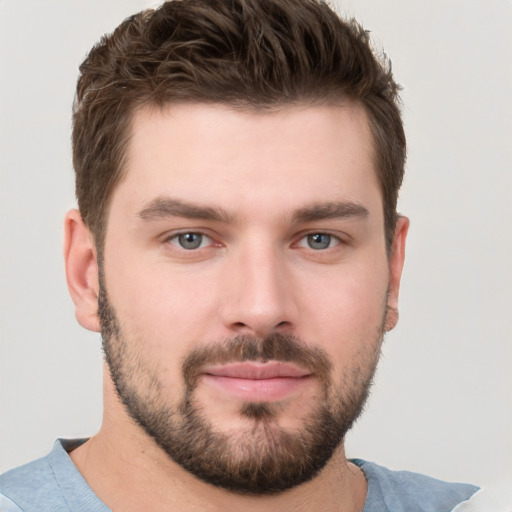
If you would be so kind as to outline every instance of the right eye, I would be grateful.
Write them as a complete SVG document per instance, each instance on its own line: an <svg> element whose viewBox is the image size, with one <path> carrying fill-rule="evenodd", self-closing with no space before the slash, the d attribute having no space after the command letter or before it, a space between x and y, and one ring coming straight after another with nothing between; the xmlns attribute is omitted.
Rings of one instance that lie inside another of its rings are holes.
<svg viewBox="0 0 512 512"><path fill-rule="evenodd" d="M185 232L176 234L168 238L168 241L175 246L188 251L192 251L198 249L211 245L214 242L209 237L202 233L196 232Z"/></svg>

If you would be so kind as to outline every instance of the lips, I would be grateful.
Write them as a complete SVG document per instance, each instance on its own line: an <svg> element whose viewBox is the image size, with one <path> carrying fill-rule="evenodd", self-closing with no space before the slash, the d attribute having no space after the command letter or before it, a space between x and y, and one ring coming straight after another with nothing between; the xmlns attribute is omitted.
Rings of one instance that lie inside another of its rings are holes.
<svg viewBox="0 0 512 512"><path fill-rule="evenodd" d="M236 399L247 401L267 402L281 400L299 391L304 386L311 376L311 372L293 364L277 362L260 363L256 362L244 362L222 365L208 366L204 368L201 374L203 382L219 391Z"/></svg>
<svg viewBox="0 0 512 512"><path fill-rule="evenodd" d="M247 362L241 363L233 363L225 365L208 366L204 369L203 373L215 376L220 376L234 378L258 380L270 379L280 377L287 378L297 378L307 376L310 372L290 363L272 362L267 363Z"/></svg>

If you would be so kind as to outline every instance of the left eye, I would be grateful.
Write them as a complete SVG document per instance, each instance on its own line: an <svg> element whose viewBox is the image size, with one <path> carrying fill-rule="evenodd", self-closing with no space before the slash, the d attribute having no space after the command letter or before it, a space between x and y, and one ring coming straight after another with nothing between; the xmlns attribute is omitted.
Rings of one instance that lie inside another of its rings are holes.
<svg viewBox="0 0 512 512"><path fill-rule="evenodd" d="M184 233L181 233L173 236L170 240L171 243L178 246L183 249L188 250L193 250L198 249L204 247L208 245L212 242L210 238L202 233L192 232L188 232Z"/></svg>
<svg viewBox="0 0 512 512"><path fill-rule="evenodd" d="M306 247L315 250L322 250L327 249L339 244L339 239L331 234L325 233L313 233L306 236L300 241L298 245L302 247Z"/></svg>

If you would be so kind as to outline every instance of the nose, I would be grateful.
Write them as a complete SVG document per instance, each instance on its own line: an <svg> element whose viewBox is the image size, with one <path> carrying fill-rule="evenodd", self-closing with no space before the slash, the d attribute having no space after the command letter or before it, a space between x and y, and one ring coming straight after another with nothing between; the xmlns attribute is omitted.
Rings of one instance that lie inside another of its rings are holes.
<svg viewBox="0 0 512 512"><path fill-rule="evenodd" d="M290 332L296 325L298 312L294 298L294 289L292 276L286 262L286 257L273 247L266 247L255 244L230 259L221 285L224 291L224 298L221 315L225 327L232 333L250 335L261 338L275 332Z"/></svg>

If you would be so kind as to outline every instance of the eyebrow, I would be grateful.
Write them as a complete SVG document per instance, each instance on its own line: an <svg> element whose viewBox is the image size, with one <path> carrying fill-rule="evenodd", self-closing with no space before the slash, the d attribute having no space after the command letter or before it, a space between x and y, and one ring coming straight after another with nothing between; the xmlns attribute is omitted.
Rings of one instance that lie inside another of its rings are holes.
<svg viewBox="0 0 512 512"><path fill-rule="evenodd" d="M335 202L317 203L307 207L297 210L293 216L293 221L296 223L305 223L328 219L345 218L349 218L353 217L360 218L367 218L370 212L363 206L357 203L351 202L343 202Z"/></svg>
<svg viewBox="0 0 512 512"><path fill-rule="evenodd" d="M220 208L215 208L186 202L181 200L168 197L157 197L141 210L138 214L141 219L148 221L163 219L170 217L180 217L201 220L208 220L229 223L232 219L228 212Z"/></svg>
<svg viewBox="0 0 512 512"><path fill-rule="evenodd" d="M148 203L138 214L140 218L146 221L160 220L170 217L179 217L200 220L206 220L227 223L232 223L234 219L232 215L222 208L206 206L188 202L178 199L165 196L158 197ZM293 213L292 222L297 224L311 222L328 219L357 217L362 218L366 218L369 214L368 210L363 206L357 203L344 201L338 202L327 202L317 203L297 210Z"/></svg>

